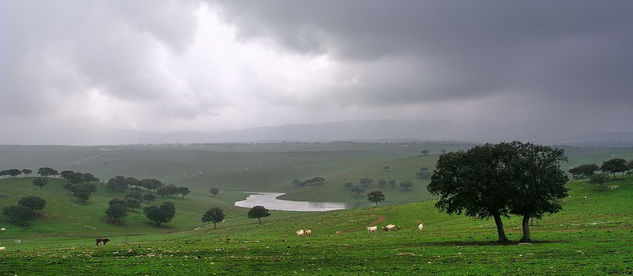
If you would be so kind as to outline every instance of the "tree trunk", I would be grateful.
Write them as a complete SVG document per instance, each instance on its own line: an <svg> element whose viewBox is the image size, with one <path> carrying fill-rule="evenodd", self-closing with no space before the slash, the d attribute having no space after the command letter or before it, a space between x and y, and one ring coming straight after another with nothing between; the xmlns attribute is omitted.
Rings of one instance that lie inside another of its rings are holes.
<svg viewBox="0 0 633 276"><path fill-rule="evenodd" d="M529 224L530 215L525 215L522 221L523 235L519 242L532 242L530 235Z"/></svg>
<svg viewBox="0 0 633 276"><path fill-rule="evenodd" d="M216 229L216 223L212 224L214 225L214 228L212 229Z"/></svg>
<svg viewBox="0 0 633 276"><path fill-rule="evenodd" d="M376 200L375 205L376 207L378 202Z"/></svg>
<svg viewBox="0 0 633 276"><path fill-rule="evenodd" d="M258 216L259 223L261 223L261 220Z"/></svg>
<svg viewBox="0 0 633 276"><path fill-rule="evenodd" d="M502 221L500 215L496 214L497 215L493 215L496 225L498 233L498 242L503 243L508 243L509 241L506 236L504 230Z"/></svg>

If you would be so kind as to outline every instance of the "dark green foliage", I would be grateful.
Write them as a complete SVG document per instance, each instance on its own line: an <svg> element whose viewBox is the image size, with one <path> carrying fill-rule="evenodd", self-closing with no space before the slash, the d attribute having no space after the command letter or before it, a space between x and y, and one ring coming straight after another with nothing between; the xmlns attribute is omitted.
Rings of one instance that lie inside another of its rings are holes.
<svg viewBox="0 0 633 276"><path fill-rule="evenodd" d="M214 196L219 194L219 189L215 187L211 188L210 189L210 193Z"/></svg>
<svg viewBox="0 0 633 276"><path fill-rule="evenodd" d="M32 183L33 183L34 186L38 186L41 189L48 184L48 182L46 178L35 178Z"/></svg>
<svg viewBox="0 0 633 276"><path fill-rule="evenodd" d="M633 170L633 160L629 160L631 161L628 161L627 166L629 171Z"/></svg>
<svg viewBox="0 0 633 276"><path fill-rule="evenodd" d="M22 172L24 175L30 175L33 171L29 169L23 169Z"/></svg>
<svg viewBox="0 0 633 276"><path fill-rule="evenodd" d="M249 210L248 215L249 218L256 218L260 221L258 222L261 223L261 219L262 217L266 217L271 215L267 209L263 206L255 206Z"/></svg>
<svg viewBox="0 0 633 276"><path fill-rule="evenodd" d="M322 177L318 176L304 181L297 180L293 180L293 185L296 187L300 187L315 186L322 185L326 183L326 179Z"/></svg>
<svg viewBox="0 0 633 276"><path fill-rule="evenodd" d="M157 197L153 194L149 193L143 195L143 200L147 202L147 203L151 203L150 202L155 200L156 198Z"/></svg>
<svg viewBox="0 0 633 276"><path fill-rule="evenodd" d="M575 178L579 179L580 178L589 178L600 168L595 164L583 164L570 169L569 168L569 173Z"/></svg>
<svg viewBox="0 0 633 276"><path fill-rule="evenodd" d="M34 196L30 196L30 197L21 198L17 205L28 207L35 211L36 210L42 210L46 205L46 201L43 199L39 197Z"/></svg>
<svg viewBox="0 0 633 276"><path fill-rule="evenodd" d="M163 183L156 179L143 179L139 185L151 191L155 191L159 188L163 186Z"/></svg>
<svg viewBox="0 0 633 276"><path fill-rule="evenodd" d="M416 176L420 179L424 179L422 180L428 179L430 178L432 174L428 167L421 167L419 171L416 174Z"/></svg>
<svg viewBox="0 0 633 276"><path fill-rule="evenodd" d="M420 154L425 156L429 154L430 151L428 150L423 150L419 152L421 153Z"/></svg>
<svg viewBox="0 0 633 276"><path fill-rule="evenodd" d="M125 197L135 199L139 201L143 200L143 195L138 191L134 191L127 193Z"/></svg>
<svg viewBox="0 0 633 276"><path fill-rule="evenodd" d="M164 186L157 189L157 194L163 197L172 196L178 193L178 187L172 184L170 184L165 186Z"/></svg>
<svg viewBox="0 0 633 276"><path fill-rule="evenodd" d="M44 177L53 176L58 175L58 172L55 170L51 168L47 167L43 167L38 169L38 174L39 174Z"/></svg>
<svg viewBox="0 0 633 276"><path fill-rule="evenodd" d="M404 181L400 183L400 189L403 191L410 191L413 185L413 182L411 181Z"/></svg>
<svg viewBox="0 0 633 276"><path fill-rule="evenodd" d="M476 146L467 151L450 152L440 155L436 168L431 178L431 182L427 187L429 192L440 197L435 206L449 214L459 214L464 213L468 216L483 218L494 217L500 242L509 242L504 232L501 217L509 215L509 206L512 193L512 182L510 177L512 170L508 165L513 157L513 148L508 144L486 144L481 146Z"/></svg>
<svg viewBox="0 0 633 276"><path fill-rule="evenodd" d="M597 184L600 186L602 192L603 191L605 190L605 183L609 181L609 177L607 174L601 173L596 174L592 175L589 181L590 183Z"/></svg>
<svg viewBox="0 0 633 276"><path fill-rule="evenodd" d="M511 177L513 178L513 186L514 190L511 195L510 210L512 214L523 216L523 236L520 241L523 242L531 242L529 227L529 218L540 218L546 213L556 213L562 209L562 199L566 197L568 189L564 186L569 179L566 174L560 167L560 163L567 160L563 150L550 147L527 143L513 142L512 145L515 151L515 156L510 164L514 173Z"/></svg>
<svg viewBox="0 0 633 276"><path fill-rule="evenodd" d="M69 180L71 176L76 172L73 171L65 170L59 173L60 177L65 178L63 179Z"/></svg>
<svg viewBox="0 0 633 276"><path fill-rule="evenodd" d="M129 187L141 187L143 186L141 181L133 177L127 177L126 179L126 183L127 183Z"/></svg>
<svg viewBox="0 0 633 276"><path fill-rule="evenodd" d="M177 189L177 193L181 195L182 197L183 198L190 193L190 191L188 187L178 187Z"/></svg>
<svg viewBox="0 0 633 276"><path fill-rule="evenodd" d="M221 222L224 220L225 216L222 209L218 207L214 207L206 212L202 217L201 220L203 223L212 222L214 226L214 229L216 229L216 224Z"/></svg>
<svg viewBox="0 0 633 276"><path fill-rule="evenodd" d="M373 180L369 178L361 178L360 180L359 178L359 182L362 187L366 188L370 186L373 182Z"/></svg>
<svg viewBox="0 0 633 276"><path fill-rule="evenodd" d="M175 215L176 208L172 202L163 202L159 207L155 206L149 206L144 209L144 212L147 218L153 221L158 228L162 223L167 223L171 221Z"/></svg>
<svg viewBox="0 0 633 276"><path fill-rule="evenodd" d="M128 198L126 201L126 206L132 209L139 208L140 208L140 201L136 199L132 198Z"/></svg>
<svg viewBox="0 0 633 276"><path fill-rule="evenodd" d="M35 215L34 211L30 208L25 206L19 205L8 206L3 208L3 214L9 218L11 222L21 226L25 226L28 225L28 221L34 219Z"/></svg>
<svg viewBox="0 0 633 276"><path fill-rule="evenodd" d="M116 177L110 179L106 184L106 188L113 191L118 192L123 192L127 190L128 186L127 182L125 177L121 176L114 176Z"/></svg>
<svg viewBox="0 0 633 276"><path fill-rule="evenodd" d="M109 202L109 206L117 205L121 205L126 206L127 202L126 200L120 199L115 198L115 199L110 200Z"/></svg>
<svg viewBox="0 0 633 276"><path fill-rule="evenodd" d="M21 170L17 169L10 169L5 171L6 175L9 175L14 178L18 175L19 175L23 172Z"/></svg>
<svg viewBox="0 0 633 276"><path fill-rule="evenodd" d="M96 191L96 186L92 183L78 183L80 184L75 184L71 187L71 191L76 198L85 203L86 202L90 199L91 195Z"/></svg>
<svg viewBox="0 0 633 276"><path fill-rule="evenodd" d="M355 185L349 190L353 192L354 192L356 197L361 197L361 193L363 193L366 189L363 187L359 185Z"/></svg>
<svg viewBox="0 0 633 276"><path fill-rule="evenodd" d="M385 198L384 194L380 191L374 191L367 194L367 197L368 201L373 202L376 204L377 207L378 202L384 201L385 199Z"/></svg>
<svg viewBox="0 0 633 276"><path fill-rule="evenodd" d="M106 215L109 220L113 221L114 224L118 225L121 219L125 218L127 215L127 207L123 204L112 204L112 201L109 202L111 203L109 207L106 211Z"/></svg>
<svg viewBox="0 0 633 276"><path fill-rule="evenodd" d="M614 158L604 162L601 166L601 170L611 173L615 179L616 172L617 173L626 172L628 169L627 163L625 159L619 158Z"/></svg>

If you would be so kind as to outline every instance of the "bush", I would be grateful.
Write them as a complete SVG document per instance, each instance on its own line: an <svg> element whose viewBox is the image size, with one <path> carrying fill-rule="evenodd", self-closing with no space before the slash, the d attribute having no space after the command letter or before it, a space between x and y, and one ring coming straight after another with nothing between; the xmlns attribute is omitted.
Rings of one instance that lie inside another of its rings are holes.
<svg viewBox="0 0 633 276"><path fill-rule="evenodd" d="M38 197L34 196L29 196L31 197L26 197L21 199L18 203L18 205L28 207L35 211L36 210L42 210L46 205L46 201Z"/></svg>
<svg viewBox="0 0 633 276"><path fill-rule="evenodd" d="M18 225L24 226L28 225L28 221L35 218L35 214L31 208L25 206L19 205L8 206L3 208L3 214L9 217L10 221Z"/></svg>

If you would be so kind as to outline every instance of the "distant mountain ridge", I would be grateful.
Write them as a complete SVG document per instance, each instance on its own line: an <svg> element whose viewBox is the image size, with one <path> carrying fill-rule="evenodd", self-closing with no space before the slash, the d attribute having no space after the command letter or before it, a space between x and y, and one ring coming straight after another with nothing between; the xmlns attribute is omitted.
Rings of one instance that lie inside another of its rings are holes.
<svg viewBox="0 0 633 276"><path fill-rule="evenodd" d="M448 121L432 120L411 121L403 120L369 120L367 121L350 121L304 124L290 124L278 126L257 127L216 133L197 131L158 133L128 130L105 130L87 133L78 131L69 136L66 131L64 137L72 136L73 141L67 138L57 137L53 133L46 136L20 137L11 137L9 132L0 137L0 144L14 144L83 145L151 144L234 143L273 142L317 142L340 141L403 141L416 140L462 142L475 142L480 143L518 140L549 144L553 144L604 147L633 147L633 132L613 132L578 134L564 132L560 133L543 132L539 133L532 132L528 135L515 133L503 128L478 125L458 125ZM41 139L45 139L46 143L42 143Z"/></svg>

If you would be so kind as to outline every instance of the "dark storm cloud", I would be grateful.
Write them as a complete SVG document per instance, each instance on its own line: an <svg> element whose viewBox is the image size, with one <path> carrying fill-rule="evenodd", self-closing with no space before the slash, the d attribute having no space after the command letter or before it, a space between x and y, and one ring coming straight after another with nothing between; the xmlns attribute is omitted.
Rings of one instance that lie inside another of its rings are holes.
<svg viewBox="0 0 633 276"><path fill-rule="evenodd" d="M361 64L358 73L363 82L348 94L349 98L379 104L394 104L413 101L433 101L445 99L481 97L497 93L531 94L538 100L604 101L609 102L633 101L633 40L633 2L629 1L346 1L289 1L221 1L218 5L224 9L224 19L237 25L242 39L271 39L288 48L301 53L316 54L327 53L352 63ZM401 59L399 64L380 62L394 57Z"/></svg>

